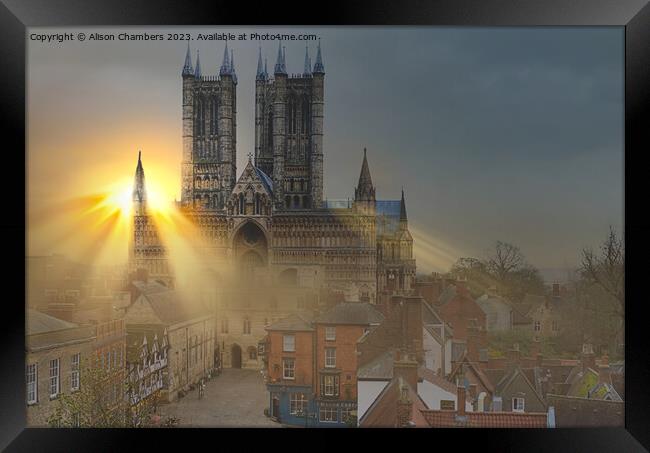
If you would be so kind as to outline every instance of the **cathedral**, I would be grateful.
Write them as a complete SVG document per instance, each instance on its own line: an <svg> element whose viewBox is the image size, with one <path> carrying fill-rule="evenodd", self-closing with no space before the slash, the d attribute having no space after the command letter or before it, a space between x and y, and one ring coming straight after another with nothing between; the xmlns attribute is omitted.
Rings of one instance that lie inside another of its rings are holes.
<svg viewBox="0 0 650 453"><path fill-rule="evenodd" d="M215 308L219 345L225 366L258 368L257 345L266 336L265 326L292 313L314 310L323 294L338 294L342 300L377 302L381 295L410 293L415 283L415 264L412 238L409 232L404 194L397 200L377 200L365 148L359 178L352 200L326 200L323 189L325 68L319 41L314 66L306 49L302 74L287 73L285 49L279 45L272 76L259 52L255 84L255 149L237 178L237 79L233 53L226 44L218 74L203 75L198 51L194 63L188 46L182 73L182 149L180 210L197 230L196 247L209 265L200 270L209 283L208 300ZM174 287L173 269L147 209L144 169L139 155L133 192L134 228L130 246L130 270L147 269L149 277Z"/></svg>

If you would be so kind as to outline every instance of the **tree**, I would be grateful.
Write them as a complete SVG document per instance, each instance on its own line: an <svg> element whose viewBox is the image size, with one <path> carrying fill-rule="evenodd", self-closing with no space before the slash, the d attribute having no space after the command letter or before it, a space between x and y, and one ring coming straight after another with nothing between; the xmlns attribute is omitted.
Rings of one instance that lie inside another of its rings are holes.
<svg viewBox="0 0 650 453"><path fill-rule="evenodd" d="M598 254L588 247L582 250L582 276L588 281L598 286L618 303L618 314L623 318L625 305L624 264L624 244L622 239L618 237L614 229L610 227L610 233L600 247L600 253Z"/></svg>
<svg viewBox="0 0 650 453"><path fill-rule="evenodd" d="M80 383L79 390L69 393L60 394L55 409L48 419L48 424L53 427L79 427L112 428L144 427L151 425L151 418L158 403L157 394L145 401L132 406L127 396L132 393L129 382L119 373L112 373L104 368L93 366L87 359L80 371Z"/></svg>
<svg viewBox="0 0 650 453"><path fill-rule="evenodd" d="M469 289L475 295L480 295L493 288L510 300L519 301L528 293L542 294L544 290L543 280L539 274L538 270L529 264L520 250L517 246L501 241L496 241L494 250L484 259L465 257L458 260L449 271L452 276L465 278L468 282Z"/></svg>

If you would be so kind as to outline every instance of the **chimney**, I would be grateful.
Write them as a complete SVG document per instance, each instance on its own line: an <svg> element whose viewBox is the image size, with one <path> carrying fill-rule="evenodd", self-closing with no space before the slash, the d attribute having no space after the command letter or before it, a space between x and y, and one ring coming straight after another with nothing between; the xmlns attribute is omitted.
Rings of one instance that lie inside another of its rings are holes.
<svg viewBox="0 0 650 453"><path fill-rule="evenodd" d="M465 410L466 402L466 390L464 380L464 373L458 377L457 388L457 415L462 416L466 415L466 408Z"/></svg>
<svg viewBox="0 0 650 453"><path fill-rule="evenodd" d="M596 369L595 359L595 355L593 351L593 347L591 343L584 343L582 348L581 361L582 369L583 371L589 368Z"/></svg>
<svg viewBox="0 0 650 453"><path fill-rule="evenodd" d="M512 368L517 366L520 365L521 355L521 354L518 343L514 343L512 349L508 351L507 356L507 362L508 368Z"/></svg>
<svg viewBox="0 0 650 453"><path fill-rule="evenodd" d="M406 386L401 378L398 380L400 396L397 402L396 427L404 428L405 427L412 427L415 425L412 421L412 407L413 403L410 398L408 386Z"/></svg>
<svg viewBox="0 0 650 453"><path fill-rule="evenodd" d="M396 351L393 366L393 374L394 378L400 378L405 382L417 393L418 373L418 363L415 359L414 355L403 350L401 351Z"/></svg>
<svg viewBox="0 0 650 453"><path fill-rule="evenodd" d="M541 352L541 345L538 337L535 337L532 342L530 350L530 356L534 358Z"/></svg>
<svg viewBox="0 0 650 453"><path fill-rule="evenodd" d="M404 330L403 332L405 344L408 350L415 354L415 360L421 363L424 359L423 348L423 332L422 309L422 297L418 296L405 297L403 306L404 316L403 321Z"/></svg>
<svg viewBox="0 0 650 453"><path fill-rule="evenodd" d="M470 319L469 324L467 328L467 356L469 361L474 362L478 362L479 359L478 330L475 319Z"/></svg>
<svg viewBox="0 0 650 453"><path fill-rule="evenodd" d="M558 283L553 283L552 288L552 296L556 298L559 298L560 296L560 284Z"/></svg>

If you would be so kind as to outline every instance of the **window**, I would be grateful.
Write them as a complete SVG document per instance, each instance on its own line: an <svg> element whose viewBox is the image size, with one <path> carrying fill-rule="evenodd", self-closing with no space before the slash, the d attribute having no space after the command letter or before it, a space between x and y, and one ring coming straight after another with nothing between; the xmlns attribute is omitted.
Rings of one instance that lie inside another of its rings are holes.
<svg viewBox="0 0 650 453"><path fill-rule="evenodd" d="M552 323L552 330L554 331L558 331L558 322L555 320L553 320Z"/></svg>
<svg viewBox="0 0 650 453"><path fill-rule="evenodd" d="M516 397L512 399L512 408L513 412L524 412L525 402L524 398Z"/></svg>
<svg viewBox="0 0 650 453"><path fill-rule="evenodd" d="M325 340L330 341L335 341L336 339L336 328L332 326L328 326L325 330Z"/></svg>
<svg viewBox="0 0 650 453"><path fill-rule="evenodd" d="M328 368L332 368L336 367L336 348L325 348L325 367Z"/></svg>
<svg viewBox="0 0 650 453"><path fill-rule="evenodd" d="M251 332L251 324L249 319L247 318L245 318L243 324L243 334L250 334Z"/></svg>
<svg viewBox="0 0 650 453"><path fill-rule="evenodd" d="M60 376L59 371L60 359L56 359L50 360L49 378L50 390L50 398L56 397L59 393L60 389Z"/></svg>
<svg viewBox="0 0 650 453"><path fill-rule="evenodd" d="M304 415L306 411L307 407L307 400L304 393L291 393L290 396L290 415Z"/></svg>
<svg viewBox="0 0 650 453"><path fill-rule="evenodd" d="M283 362L283 378L286 379L295 379L295 360L293 359L284 359Z"/></svg>
<svg viewBox="0 0 650 453"><path fill-rule="evenodd" d="M79 353L72 355L71 362L71 390L79 390L79 373L80 354Z"/></svg>
<svg viewBox="0 0 650 453"><path fill-rule="evenodd" d="M321 392L323 396L338 397L339 395L339 375L321 375Z"/></svg>
<svg viewBox="0 0 650 453"><path fill-rule="evenodd" d="M228 333L228 320L227 318L223 318L221 324L221 329L222 333Z"/></svg>
<svg viewBox="0 0 650 453"><path fill-rule="evenodd" d="M325 422L338 422L337 412L337 408L335 407L324 406L320 407L319 415L320 421Z"/></svg>
<svg viewBox="0 0 650 453"><path fill-rule="evenodd" d="M534 325L534 329L537 333L538 332L541 330L541 322L539 321L535 321Z"/></svg>
<svg viewBox="0 0 650 453"><path fill-rule="evenodd" d="M252 346L248 348L249 358L251 360L257 360L257 349L254 347Z"/></svg>
<svg viewBox="0 0 650 453"><path fill-rule="evenodd" d="M341 421L345 423L351 422L355 416L356 418L356 408L352 407L342 407L341 410Z"/></svg>
<svg viewBox="0 0 650 453"><path fill-rule="evenodd" d="M295 352L295 336L293 335L283 335L283 351L288 352Z"/></svg>
<svg viewBox="0 0 650 453"><path fill-rule="evenodd" d="M441 400L440 403L440 410L455 410L455 401L453 400Z"/></svg>
<svg viewBox="0 0 650 453"><path fill-rule="evenodd" d="M37 403L37 364L28 364L27 367L26 377L27 385L27 404L33 404Z"/></svg>

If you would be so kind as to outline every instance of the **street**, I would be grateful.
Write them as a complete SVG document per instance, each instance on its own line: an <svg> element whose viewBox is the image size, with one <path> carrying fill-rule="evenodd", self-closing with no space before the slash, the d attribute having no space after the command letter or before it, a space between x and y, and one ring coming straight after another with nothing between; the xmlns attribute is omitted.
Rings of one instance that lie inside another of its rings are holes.
<svg viewBox="0 0 650 453"><path fill-rule="evenodd" d="M163 420L169 417L175 417L179 419L179 427L282 427L282 425L272 421L264 415L264 410L268 405L268 393L265 387L259 370L235 369L224 369L221 375L214 378L207 382L204 397L198 400L198 389L192 391L179 401L165 405L160 408L160 415Z"/></svg>

